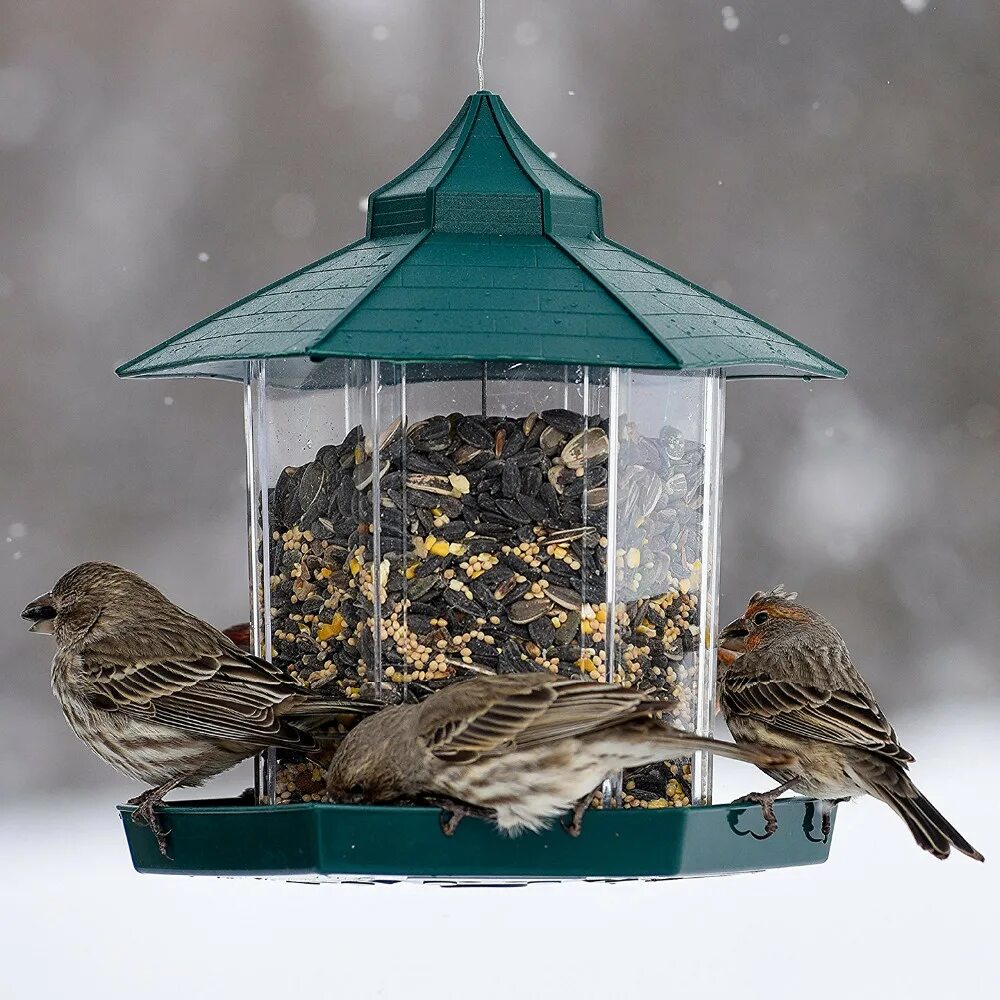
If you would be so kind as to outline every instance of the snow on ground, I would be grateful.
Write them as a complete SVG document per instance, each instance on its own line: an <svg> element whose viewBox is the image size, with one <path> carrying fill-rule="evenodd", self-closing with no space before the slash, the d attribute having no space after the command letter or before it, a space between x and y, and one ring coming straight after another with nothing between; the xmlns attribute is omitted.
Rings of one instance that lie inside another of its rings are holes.
<svg viewBox="0 0 1000 1000"><path fill-rule="evenodd" d="M853 1000L1000 995L995 956L994 902L1000 892L996 789L998 711L962 708L900 728L918 760L916 778L939 806L990 860L980 866L960 856L941 864L918 850L889 810L867 801L841 808L830 862L821 867L724 878L654 883L543 884L518 888L449 888L419 885L293 884L267 880L228 880L141 876L132 872L113 803L61 801L58 826L51 807L5 803L0 828L0 996L5 1000L52 998L243 998L320 995L416 998L428 996L535 997L551 990L572 998L603 997L613 988L647 996L807 998L849 997ZM718 798L765 786L754 772L728 763L720 771Z"/></svg>

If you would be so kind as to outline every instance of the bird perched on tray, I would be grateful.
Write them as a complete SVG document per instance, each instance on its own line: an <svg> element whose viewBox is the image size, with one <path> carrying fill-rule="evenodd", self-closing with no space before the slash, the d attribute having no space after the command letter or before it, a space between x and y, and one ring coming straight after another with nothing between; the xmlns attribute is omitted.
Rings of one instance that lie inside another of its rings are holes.
<svg viewBox="0 0 1000 1000"><path fill-rule="evenodd" d="M337 716L375 710L378 705L329 699L300 685L279 668L244 651L220 631L177 606L136 574L111 564L89 561L67 572L48 593L31 602L22 613L34 632L54 633L56 650L52 665L52 685L70 728L96 753L126 775L154 787L129 802L138 807L132 818L149 824L165 854L165 834L153 810L171 789L198 785L267 747L309 752L319 748L311 729L333 722Z"/></svg>
<svg viewBox="0 0 1000 1000"><path fill-rule="evenodd" d="M612 685L535 673L524 675L482 676L449 685L418 704L390 707L363 721L348 734L333 757L327 775L327 789L333 801L377 803L403 799L422 799L443 804L453 818L442 826L449 834L463 815L489 816L503 832L536 831L573 808L572 834L579 832L581 818L594 789L618 770L704 749L763 766L789 765L788 753L738 746L674 729L656 717L671 704L644 692Z"/></svg>
<svg viewBox="0 0 1000 1000"><path fill-rule="evenodd" d="M719 697L726 721L737 744L785 750L794 755L794 765L762 768L780 785L769 793L752 793L744 799L761 804L770 834L777 826L771 803L784 791L791 790L825 799L837 799L869 794L883 801L903 819L919 846L941 860L948 857L952 846L975 860L985 860L914 785L907 772L913 756L903 749L871 690L854 665L843 638L829 622L780 588L753 594L743 617L729 624L719 635L720 647L728 652L720 658Z"/></svg>

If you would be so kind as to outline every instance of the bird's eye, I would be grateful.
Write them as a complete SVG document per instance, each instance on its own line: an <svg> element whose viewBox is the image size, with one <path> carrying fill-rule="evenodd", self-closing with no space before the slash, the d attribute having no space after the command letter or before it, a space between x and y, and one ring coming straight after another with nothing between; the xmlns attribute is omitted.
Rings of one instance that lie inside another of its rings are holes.
<svg viewBox="0 0 1000 1000"><path fill-rule="evenodd" d="M753 619L756 625L761 625L769 619L769 614L765 611L759 611L754 615Z"/></svg>
<svg viewBox="0 0 1000 1000"><path fill-rule="evenodd" d="M348 795L355 796L360 796L364 794L365 790L364 785L360 783L356 783L348 789Z"/></svg>

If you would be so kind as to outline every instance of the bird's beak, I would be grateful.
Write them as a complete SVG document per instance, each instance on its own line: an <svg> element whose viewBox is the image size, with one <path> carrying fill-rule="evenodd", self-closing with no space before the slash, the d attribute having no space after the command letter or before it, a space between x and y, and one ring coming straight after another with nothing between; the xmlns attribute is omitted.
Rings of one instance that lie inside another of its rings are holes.
<svg viewBox="0 0 1000 1000"><path fill-rule="evenodd" d="M45 594L30 602L21 613L22 618L33 623L28 631L38 633L52 634L54 630L54 623L56 612L53 599L51 594Z"/></svg>
<svg viewBox="0 0 1000 1000"><path fill-rule="evenodd" d="M749 632L744 619L740 618L732 622L723 629L719 634L718 638L720 646L734 651L738 651L742 652L743 641L748 636Z"/></svg>

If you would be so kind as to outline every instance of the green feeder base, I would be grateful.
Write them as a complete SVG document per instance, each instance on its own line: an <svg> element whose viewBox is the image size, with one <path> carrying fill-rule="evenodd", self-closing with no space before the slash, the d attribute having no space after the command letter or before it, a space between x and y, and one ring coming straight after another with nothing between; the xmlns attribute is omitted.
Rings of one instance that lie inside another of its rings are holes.
<svg viewBox="0 0 1000 1000"><path fill-rule="evenodd" d="M142 873L230 876L335 876L375 880L520 881L579 878L604 879L665 878L727 874L824 863L828 856L830 835L824 840L820 830L820 803L812 799L794 798L775 802L778 832L764 839L761 809L755 805L726 805L648 810L591 810L584 818L582 834L574 839L557 826L542 833L506 838L485 821L466 818L451 839L442 835L437 809L388 806L355 806L314 803L272 806L245 805L238 800L189 801L162 807L160 812L169 831L169 859L162 856L149 829L131 822L132 807L119 806L134 867Z"/></svg>

